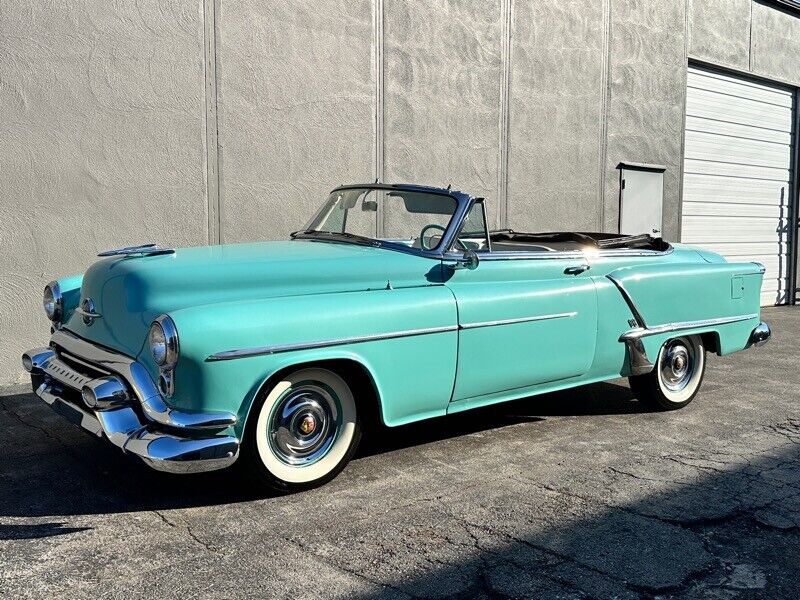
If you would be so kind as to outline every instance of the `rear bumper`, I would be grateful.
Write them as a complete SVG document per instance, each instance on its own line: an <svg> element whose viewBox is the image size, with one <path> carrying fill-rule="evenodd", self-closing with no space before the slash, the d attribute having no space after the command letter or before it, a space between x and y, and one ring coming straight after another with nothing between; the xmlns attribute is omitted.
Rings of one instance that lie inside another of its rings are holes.
<svg viewBox="0 0 800 600"><path fill-rule="evenodd" d="M121 367L113 371L108 368L112 361L90 362L90 358L74 352L86 349L80 346L89 342L75 338L80 343L71 345L70 359L84 360L88 370L75 368L71 361L63 360L53 348L35 349L23 354L23 365L30 374L35 394L57 412L93 435L104 437L127 453L134 455L156 470L174 473L190 473L217 470L231 465L238 457L239 439L219 432L235 423L235 417L226 413L184 413L167 408L161 396L144 398L140 370L133 368L136 378L124 378ZM104 390L110 388L113 393L99 399L93 394L85 395L87 388L95 390L102 395ZM132 359L114 355L131 372ZM164 409L154 414L153 407L160 404ZM62 335L59 341L71 343ZM110 352L96 347L97 352Z"/></svg>

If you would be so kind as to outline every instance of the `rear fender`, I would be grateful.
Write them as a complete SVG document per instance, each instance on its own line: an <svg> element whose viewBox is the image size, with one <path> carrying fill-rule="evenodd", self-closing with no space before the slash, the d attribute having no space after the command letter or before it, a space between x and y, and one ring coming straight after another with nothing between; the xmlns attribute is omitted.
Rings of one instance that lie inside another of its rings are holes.
<svg viewBox="0 0 800 600"><path fill-rule="evenodd" d="M751 333L760 321L760 292L764 269L756 263L679 263L663 265L653 264L619 269L606 276L615 285L631 309L631 329L623 333L620 340L628 345L632 374L648 372L653 364L635 365L636 354L644 353L652 363L664 342L671 338L684 335L707 334L715 336L716 350L719 354L727 354L747 347Z"/></svg>

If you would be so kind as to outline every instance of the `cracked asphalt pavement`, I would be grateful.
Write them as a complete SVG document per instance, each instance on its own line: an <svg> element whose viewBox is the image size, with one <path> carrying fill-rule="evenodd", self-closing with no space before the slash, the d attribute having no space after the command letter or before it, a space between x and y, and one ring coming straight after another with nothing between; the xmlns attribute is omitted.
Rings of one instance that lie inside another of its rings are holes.
<svg viewBox="0 0 800 600"><path fill-rule="evenodd" d="M703 390L689 407L670 413L648 412L632 397L624 380L593 385L378 433L338 479L318 490L286 497L258 497L228 473L178 477L158 474L122 455L115 447L81 433L21 387L0 390L0 598L396 598L795 598L800 591L796 571L800 561L800 309L776 308L762 311L775 333L767 346L726 357L711 356Z"/></svg>

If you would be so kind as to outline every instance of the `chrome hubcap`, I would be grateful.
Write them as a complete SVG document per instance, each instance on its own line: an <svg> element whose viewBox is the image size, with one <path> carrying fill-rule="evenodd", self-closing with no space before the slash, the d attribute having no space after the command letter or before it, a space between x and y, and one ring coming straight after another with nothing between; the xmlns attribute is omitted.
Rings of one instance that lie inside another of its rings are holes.
<svg viewBox="0 0 800 600"><path fill-rule="evenodd" d="M316 382L308 382L289 389L276 403L270 416L268 436L270 447L275 456L287 464L294 466L302 466L313 464L326 454L335 440L338 431L341 411L338 399L333 391L323 384Z"/></svg>
<svg viewBox="0 0 800 600"><path fill-rule="evenodd" d="M662 381L667 388L672 391L679 391L685 388L691 379L694 372L695 360L693 346L681 338L670 342L665 346L662 356L660 369Z"/></svg>

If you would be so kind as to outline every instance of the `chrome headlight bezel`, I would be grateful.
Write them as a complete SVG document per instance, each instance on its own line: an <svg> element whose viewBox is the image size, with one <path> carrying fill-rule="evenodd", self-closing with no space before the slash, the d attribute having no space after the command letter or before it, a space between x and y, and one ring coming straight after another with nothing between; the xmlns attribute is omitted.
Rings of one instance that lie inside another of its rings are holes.
<svg viewBox="0 0 800 600"><path fill-rule="evenodd" d="M58 282L52 281L45 286L43 294L43 308L46 315L49 320L55 323L60 323L63 315L63 297Z"/></svg>
<svg viewBox="0 0 800 600"><path fill-rule="evenodd" d="M156 365L162 369L168 369L174 367L177 362L179 354L179 343L177 330L173 321L168 315L161 315L151 323L148 333L148 345L152 357Z"/></svg>

